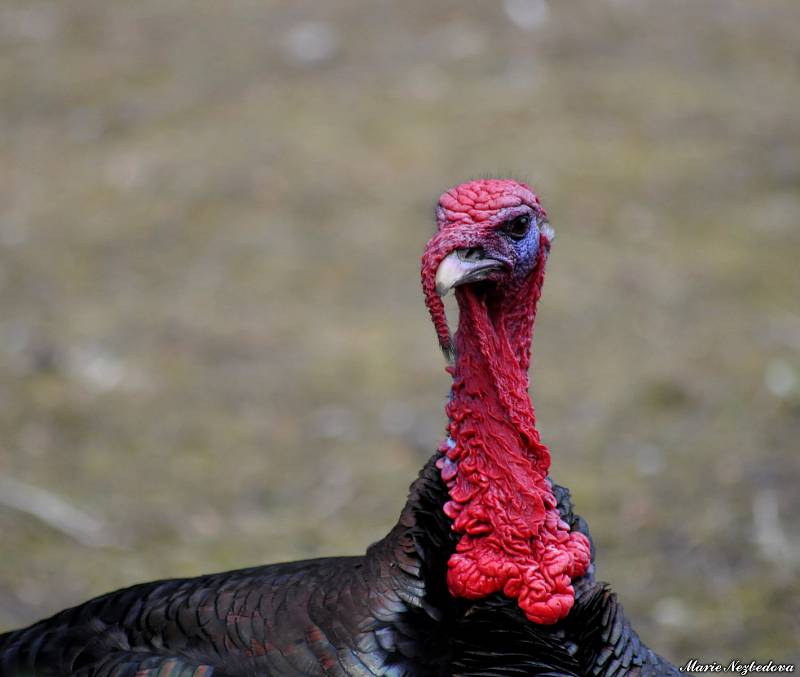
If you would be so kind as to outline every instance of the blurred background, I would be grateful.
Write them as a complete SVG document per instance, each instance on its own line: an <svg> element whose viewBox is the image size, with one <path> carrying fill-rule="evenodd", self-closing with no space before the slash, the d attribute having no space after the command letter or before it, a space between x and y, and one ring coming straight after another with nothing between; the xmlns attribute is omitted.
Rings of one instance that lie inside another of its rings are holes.
<svg viewBox="0 0 800 677"><path fill-rule="evenodd" d="M442 437L448 377L421 299L417 268L438 193L460 181L489 174L527 178L542 196L557 232L534 345L532 393L558 482L568 485L599 546L599 576L612 582L644 638L673 660L800 659L800 263L800 13L796 2L608 0L404 3L172 0L4 0L0 9L0 630L19 626L108 590L148 579L191 575L293 558L360 552L394 523L413 477Z"/></svg>

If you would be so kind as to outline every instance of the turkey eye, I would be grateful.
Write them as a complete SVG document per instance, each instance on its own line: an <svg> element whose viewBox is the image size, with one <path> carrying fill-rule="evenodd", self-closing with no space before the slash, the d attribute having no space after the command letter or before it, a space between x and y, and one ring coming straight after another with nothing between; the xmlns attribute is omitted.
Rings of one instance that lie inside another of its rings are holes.
<svg viewBox="0 0 800 677"><path fill-rule="evenodd" d="M529 230L531 219L529 215L525 214L516 217L506 223L505 228L506 233L513 239L519 240L525 237Z"/></svg>

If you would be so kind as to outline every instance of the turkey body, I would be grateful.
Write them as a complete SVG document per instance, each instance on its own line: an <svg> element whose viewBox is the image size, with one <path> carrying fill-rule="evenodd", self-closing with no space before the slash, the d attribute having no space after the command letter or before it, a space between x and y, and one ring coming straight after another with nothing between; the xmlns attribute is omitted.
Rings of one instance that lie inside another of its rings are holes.
<svg viewBox="0 0 800 677"><path fill-rule="evenodd" d="M445 676L538 675L678 675L677 670L642 644L624 616L616 598L590 574L576 581L576 605L566 619L549 627L528 622L513 601L497 594L475 602L453 599L444 583L448 558L457 541L441 508L449 496L435 465L438 453L422 469L396 526L362 556L327 558L264 566L189 579L168 580L138 585L102 596L23 629L0 636L0 676L5 677L41 676L120 677L217 677L327 675ZM555 486L561 515L574 528L588 534L584 521L573 513L568 491Z"/></svg>
<svg viewBox="0 0 800 677"><path fill-rule="evenodd" d="M0 677L207 677L334 676L445 677L677 675L677 670L642 644L607 586L594 581L594 552L585 522L574 514L568 491L549 481L550 453L539 434L527 387L531 339L552 232L537 196L525 185L511 180L476 180L444 193L437 207L437 234L429 241L422 259L422 289L442 349L457 359L448 369L454 380L447 406L448 437L414 482L397 524L362 556L321 559L260 567L190 579L148 583L102 596L19 631L0 636ZM454 287L460 311L458 331L452 341L441 297Z"/></svg>

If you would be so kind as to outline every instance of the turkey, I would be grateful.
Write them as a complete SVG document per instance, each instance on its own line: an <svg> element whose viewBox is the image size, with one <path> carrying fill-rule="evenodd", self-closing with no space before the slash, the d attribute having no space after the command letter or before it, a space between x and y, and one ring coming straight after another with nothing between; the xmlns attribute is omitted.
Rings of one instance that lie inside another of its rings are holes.
<svg viewBox="0 0 800 677"><path fill-rule="evenodd" d="M394 528L361 556L327 558L279 564L193 578L157 581L106 594L20 630L0 636L0 676L154 677L231 677L265 675L507 676L512 675L678 675L676 668L642 644L607 585L594 580L593 548L585 522L574 513L569 492L548 480L550 455L537 430L527 387L533 324L553 234L540 201L528 186L511 180L477 180L455 187L441 196L436 210L437 230L422 256L422 283L425 299L453 381L446 409L449 422L445 441L422 469ZM458 332L450 335L442 297L453 289L460 309Z"/></svg>

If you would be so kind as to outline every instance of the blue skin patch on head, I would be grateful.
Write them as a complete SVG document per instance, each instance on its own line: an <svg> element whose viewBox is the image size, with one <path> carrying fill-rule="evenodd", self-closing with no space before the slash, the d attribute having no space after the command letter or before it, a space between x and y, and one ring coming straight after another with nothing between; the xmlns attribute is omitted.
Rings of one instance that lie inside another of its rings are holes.
<svg viewBox="0 0 800 677"><path fill-rule="evenodd" d="M519 256L520 268L524 268L524 273L526 274L531 272L535 266L538 258L540 243L540 234L537 223L533 222L526 236L521 240L512 243Z"/></svg>
<svg viewBox="0 0 800 677"><path fill-rule="evenodd" d="M516 239L507 233L503 234L516 256L516 262L514 268L514 277L525 277L533 271L538 261L540 245L540 221L535 214L528 212L523 212L508 219L503 223L508 224L520 216L529 216L531 220L527 233L522 238Z"/></svg>

